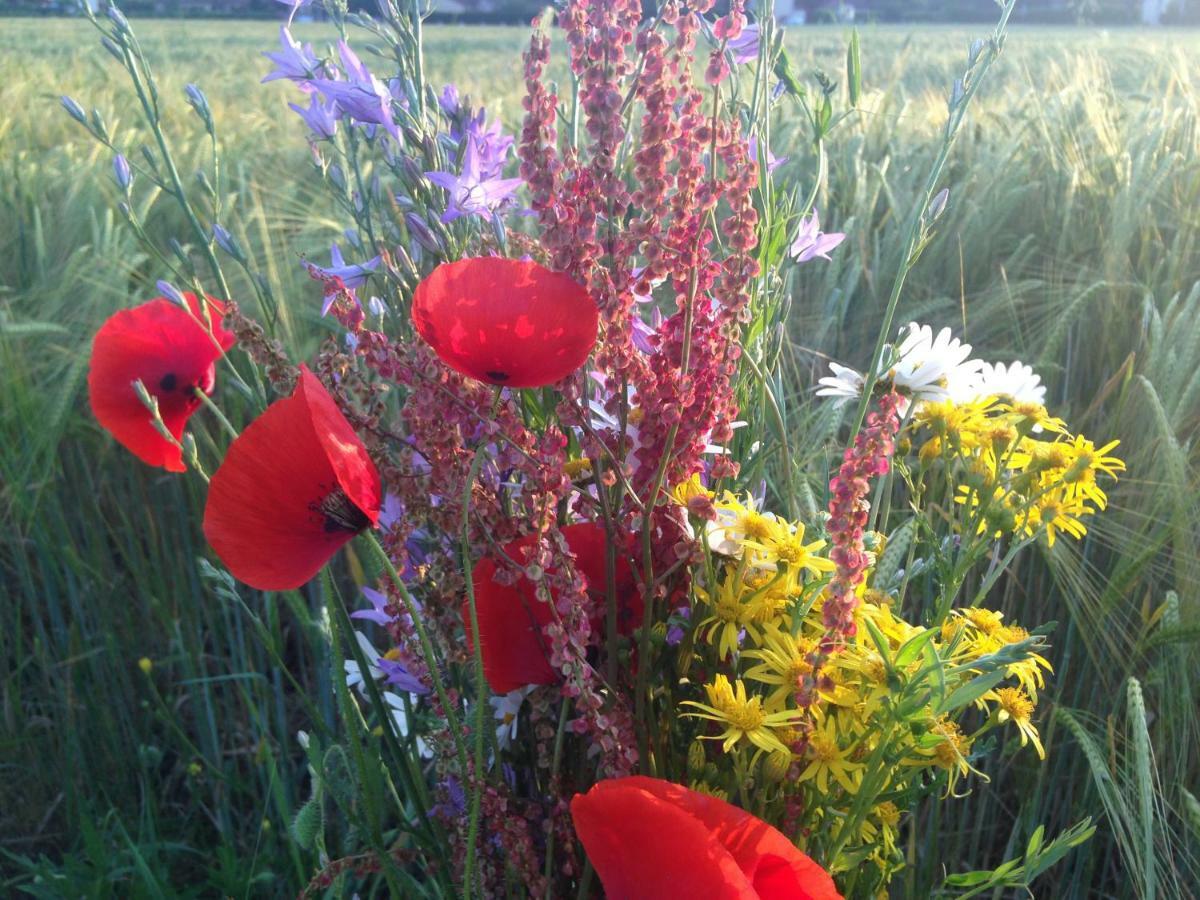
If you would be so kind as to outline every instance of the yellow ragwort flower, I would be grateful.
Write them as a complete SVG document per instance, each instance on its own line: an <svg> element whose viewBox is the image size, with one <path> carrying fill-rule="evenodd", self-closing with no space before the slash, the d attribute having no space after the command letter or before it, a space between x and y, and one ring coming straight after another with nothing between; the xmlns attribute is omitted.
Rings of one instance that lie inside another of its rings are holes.
<svg viewBox="0 0 1200 900"><path fill-rule="evenodd" d="M708 704L691 701L682 702L700 711L684 714L716 722L724 727L720 734L710 739L723 740L722 749L727 752L744 739L763 752L789 751L773 730L792 724L804 715L798 710L780 710L769 712L763 705L761 697L748 695L744 684L739 678L732 685L724 674L717 674L712 684L703 685L708 699Z"/></svg>

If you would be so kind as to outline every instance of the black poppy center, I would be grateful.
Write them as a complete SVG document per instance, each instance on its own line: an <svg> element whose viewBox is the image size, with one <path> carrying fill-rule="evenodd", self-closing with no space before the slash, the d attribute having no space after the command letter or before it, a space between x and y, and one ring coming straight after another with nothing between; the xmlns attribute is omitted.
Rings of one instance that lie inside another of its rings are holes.
<svg viewBox="0 0 1200 900"><path fill-rule="evenodd" d="M169 392L175 390L178 385L178 377L173 373L169 373L160 380L159 386L164 390Z"/></svg>
<svg viewBox="0 0 1200 900"><path fill-rule="evenodd" d="M323 518L324 530L329 533L338 532L358 533L370 526L370 520L366 514L354 504L340 487L335 487L330 493L312 505L313 510Z"/></svg>
<svg viewBox="0 0 1200 900"><path fill-rule="evenodd" d="M497 383L505 383L510 377L507 372L493 370L485 371L485 374L490 381Z"/></svg>

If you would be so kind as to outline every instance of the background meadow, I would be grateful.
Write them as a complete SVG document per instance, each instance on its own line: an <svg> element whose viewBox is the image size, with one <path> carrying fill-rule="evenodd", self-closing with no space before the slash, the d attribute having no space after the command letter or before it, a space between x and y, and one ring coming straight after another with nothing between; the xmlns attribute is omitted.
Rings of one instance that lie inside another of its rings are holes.
<svg viewBox="0 0 1200 900"><path fill-rule="evenodd" d="M109 156L60 110L60 93L100 109L119 144L137 147L128 87L82 20L0 20L0 539L0 892L45 896L295 896L317 866L286 834L308 790L305 763L294 734L317 714L333 724L325 630L315 597L308 606L246 592L234 599L203 578L198 485L132 463L87 414L84 383L90 334L111 311L150 296L160 272L120 221ZM1050 386L1048 406L1088 433L1119 436L1129 470L1085 541L1032 552L991 601L1019 621L1057 621L1051 657L1056 673L1038 712L1048 763L1027 754L991 765L969 799L938 806L943 818L909 827L909 868L900 890L917 897L941 881L943 859L956 871L993 867L1023 852L1039 824L1051 835L1091 815L1099 831L1034 885L1035 895L1059 897L1193 897L1200 877L1200 299L1200 33L1015 28L948 165L949 208L909 281L899 315L963 331L982 356L1031 362ZM788 459L774 463L803 472L837 453L836 424L813 403L810 390L827 354L861 367L867 362L898 258L902 227L938 146L948 92L975 29L894 27L863 29L864 103L828 140L829 190L817 200L823 222L851 236L832 262L806 265L795 283L779 388L786 399ZM261 267L281 301L281 334L287 346L310 349L329 326L318 318L320 290L299 265L305 254L322 263L341 227L315 181L288 85L258 85L278 36L271 23L134 23L157 71L185 178L209 153L181 88L194 80L208 93L223 144L222 218ZM426 65L433 83L451 81L518 127L524 28L431 28ZM796 70L841 76L847 33L840 28L791 29L787 46ZM771 149L788 160L776 178L809 188L816 160L795 122L778 117ZM152 235L184 234L179 211L139 185L133 194ZM332 30L299 25L300 40L328 41ZM825 484L801 484L821 504Z"/></svg>

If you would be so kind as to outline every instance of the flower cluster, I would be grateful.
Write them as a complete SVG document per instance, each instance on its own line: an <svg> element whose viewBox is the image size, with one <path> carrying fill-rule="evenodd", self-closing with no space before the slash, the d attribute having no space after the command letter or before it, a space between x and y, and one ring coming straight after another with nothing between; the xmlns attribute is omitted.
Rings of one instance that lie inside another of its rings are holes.
<svg viewBox="0 0 1200 900"><path fill-rule="evenodd" d="M874 873L856 875L859 886L883 888L904 862L895 844L903 814L917 794L937 783L950 792L974 771L975 746L983 735L1004 724L1013 724L1022 746L1030 742L1044 754L1032 717L1048 663L1038 652L1040 639L983 607L954 610L938 627L913 626L898 614L899 597L873 586L875 555L868 552L850 610L835 591L838 579L822 538L810 539L803 524L787 522L761 510L755 501L727 494L710 498L714 517L700 521L711 560L694 592L694 603L675 659L679 674L705 672L701 698L680 701L681 727L698 737L686 760L692 789L733 800L753 781L756 805L838 873L866 862ZM843 636L836 653L819 652L833 630ZM695 496L695 486L676 493ZM839 608L831 627L830 606Z"/></svg>
<svg viewBox="0 0 1200 900"><path fill-rule="evenodd" d="M397 53L395 77L374 74L343 38L323 56L283 28L268 76L299 89L315 168L350 222L323 265L304 262L341 334L299 367L236 303L162 285L163 296L112 317L96 335L88 386L97 420L143 461L207 481L203 534L232 577L260 591L294 591L321 573L348 747L319 748L304 734L316 793L329 778L350 833L384 840L376 805L347 803L340 761L379 749L364 786L392 765L400 824L378 862L326 870L402 872L429 893L585 895L594 870L610 896L840 896L829 869L856 895L881 892L904 861L896 845L905 816L936 788L951 796L977 771L983 736L999 731L1045 755L1034 717L1048 666L1041 639L985 607L992 571L974 596L961 596L974 567L1002 542L1081 535L1124 464L1046 412L1041 380L1022 363L987 365L950 333L911 323L866 376L836 363L816 394L862 402L836 471L809 473L828 493L824 515L785 519L746 491L738 402L749 351L766 361L767 310L786 308L776 267L827 260L847 237L760 187L778 163L741 99L732 67L768 63L779 41L763 41L740 0L715 14L711 0L665 0L647 21L637 0L567 0L558 14L578 98L572 120L546 77L551 39L538 28L524 57L525 111L519 142L449 85L438 93L423 81L416 24L392 3L361 22ZM230 438L210 478L186 425L204 405ZM238 432L212 397L220 364L258 413ZM249 266L231 232L212 221L199 227L223 286L216 249ZM890 500L900 492L923 528L889 521ZM327 564L354 540L365 553L336 575ZM128 159L118 155L113 172L126 195L135 189ZM507 229L525 187L529 229ZM712 38L703 77L694 70L700 36ZM211 113L197 87L187 94L211 131ZM350 578L366 607L340 608ZM234 342L258 368L243 378ZM632 773L669 773L688 786ZM515 146L521 177L505 171ZM110 11L122 41L129 24Z"/></svg>

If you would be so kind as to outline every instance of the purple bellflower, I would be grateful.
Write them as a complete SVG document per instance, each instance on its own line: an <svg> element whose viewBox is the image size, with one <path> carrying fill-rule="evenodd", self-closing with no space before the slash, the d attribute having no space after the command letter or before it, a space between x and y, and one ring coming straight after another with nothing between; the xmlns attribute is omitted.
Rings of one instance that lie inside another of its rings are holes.
<svg viewBox="0 0 1200 900"><path fill-rule="evenodd" d="M286 25L280 27L280 39L281 51L276 53L266 52L262 54L273 62L277 67L262 79L262 83L282 79L304 83L315 77L319 67L319 63L315 55L311 44L301 44L294 39Z"/></svg>
<svg viewBox="0 0 1200 900"><path fill-rule="evenodd" d="M297 113L305 123L316 138L322 140L331 138L335 135L341 111L335 102L327 101L319 92L313 91L310 95L310 103L307 108L294 103L288 103L289 107Z"/></svg>
<svg viewBox="0 0 1200 900"><path fill-rule="evenodd" d="M803 263L818 257L829 260L829 253L843 242L847 236L843 233L821 233L818 212L814 209L811 217L801 220L798 235L789 248L789 254L796 263Z"/></svg>
<svg viewBox="0 0 1200 900"><path fill-rule="evenodd" d="M349 80L345 81L325 78L312 80L312 84L326 99L337 103L338 107L358 122L380 125L399 143L400 139L399 131L392 115L391 105L393 101L392 94L384 82L372 74L344 40L340 40L338 46L343 68Z"/></svg>
<svg viewBox="0 0 1200 900"><path fill-rule="evenodd" d="M759 54L760 40L759 26L755 23L744 26L739 36L728 41L726 47L733 56L734 62L740 66L757 60Z"/></svg>
<svg viewBox="0 0 1200 900"><path fill-rule="evenodd" d="M508 179L499 178L499 168L502 164L502 156L498 167L496 158L485 159L481 141L468 133L462 166L462 173L458 175L448 172L425 172L426 177L436 185L445 189L450 195L449 203L446 211L441 218L443 222L449 222L463 216L474 215L488 217L510 200L523 183L522 178Z"/></svg>

